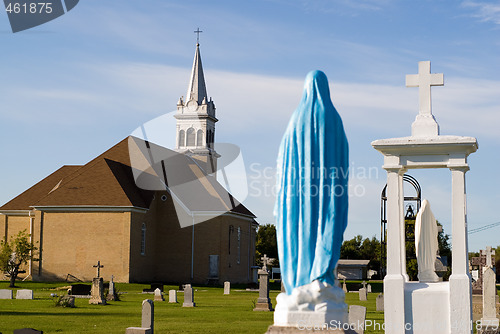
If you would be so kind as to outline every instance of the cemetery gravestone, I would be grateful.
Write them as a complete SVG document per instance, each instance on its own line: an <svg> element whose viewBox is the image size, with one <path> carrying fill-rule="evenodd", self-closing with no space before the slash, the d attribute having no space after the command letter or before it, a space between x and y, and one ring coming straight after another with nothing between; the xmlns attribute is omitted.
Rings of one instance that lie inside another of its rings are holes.
<svg viewBox="0 0 500 334"><path fill-rule="evenodd" d="M68 294L79 296L86 296L91 294L91 285L85 284L73 284L70 288L68 292Z"/></svg>
<svg viewBox="0 0 500 334"><path fill-rule="evenodd" d="M356 305L353 305L349 306L349 320L350 328L353 329L356 334L363 334L365 328L364 328L366 317L366 307Z"/></svg>
<svg viewBox="0 0 500 334"><path fill-rule="evenodd" d="M74 308L75 306L75 297L70 295L65 295L60 298L57 304L58 306Z"/></svg>
<svg viewBox="0 0 500 334"><path fill-rule="evenodd" d="M346 281L344 278L343 282L343 286L342 286L344 293L348 293L348 290L346 285Z"/></svg>
<svg viewBox="0 0 500 334"><path fill-rule="evenodd" d="M367 292L366 288L362 288L360 289L359 290L359 300L362 301L367 301Z"/></svg>
<svg viewBox="0 0 500 334"><path fill-rule="evenodd" d="M89 301L89 304L100 305L104 305L106 304L106 300L104 298L103 279L104 278L100 277L98 278L94 278L93 280L91 292L91 297Z"/></svg>
<svg viewBox="0 0 500 334"><path fill-rule="evenodd" d="M194 302L194 295L193 290L191 286L191 284L186 284L184 287L184 301L182 306L185 307L194 307L196 306Z"/></svg>
<svg viewBox="0 0 500 334"><path fill-rule="evenodd" d="M485 250L480 250L480 254L479 257L475 257L471 258L471 266L477 270L478 278L475 282L472 283L472 293L474 294L481 295L483 288L483 267L491 265L494 265L495 261L495 250L491 246L487 246Z"/></svg>
<svg viewBox="0 0 500 334"><path fill-rule="evenodd" d="M16 299L33 299L33 291L31 290L26 290L22 289L24 290L17 290L16 297Z"/></svg>
<svg viewBox="0 0 500 334"><path fill-rule="evenodd" d="M175 290L169 290L169 303L177 303L177 291Z"/></svg>
<svg viewBox="0 0 500 334"><path fill-rule="evenodd" d="M106 300L104 298L103 277L100 277L100 268L101 268L105 267L100 264L100 261L98 261L97 265L92 266L97 269L97 277L93 278L92 286L91 291L91 299L89 300L89 304L100 305L104 305L106 304Z"/></svg>
<svg viewBox="0 0 500 334"><path fill-rule="evenodd" d="M367 287L367 293L371 293L372 291L372 289L371 284L368 284Z"/></svg>
<svg viewBox="0 0 500 334"><path fill-rule="evenodd" d="M126 334L154 334L154 303L150 299L142 301L142 316L141 327L128 327L126 330Z"/></svg>
<svg viewBox="0 0 500 334"><path fill-rule="evenodd" d="M384 295L381 293L377 296L376 301L376 311L384 311Z"/></svg>
<svg viewBox="0 0 500 334"><path fill-rule="evenodd" d="M481 319L481 331L478 331L478 333L496 333L499 326L499 320L496 316L496 301L497 291L495 282L496 278L496 275L492 268L488 266L483 268L483 315Z"/></svg>
<svg viewBox="0 0 500 334"><path fill-rule="evenodd" d="M270 298L269 297L269 274L267 270L267 266L269 258L268 259L266 254L262 257L263 265L262 269L258 271L259 277L259 297L255 306L254 311L271 311L273 310Z"/></svg>
<svg viewBox="0 0 500 334"><path fill-rule="evenodd" d="M164 301L163 295L160 289L158 288L156 288L154 292L154 301Z"/></svg>
<svg viewBox="0 0 500 334"><path fill-rule="evenodd" d="M114 284L113 280L114 276L112 275L111 274L111 279L109 283L109 286L107 298L108 301L115 301L115 295Z"/></svg>
<svg viewBox="0 0 500 334"><path fill-rule="evenodd" d="M224 283L224 295L229 295L230 293L230 283L231 282L227 281L225 282Z"/></svg>
<svg viewBox="0 0 500 334"><path fill-rule="evenodd" d="M12 290L4 289L0 289L0 299L13 299L13 292Z"/></svg>
<svg viewBox="0 0 500 334"><path fill-rule="evenodd" d="M22 329L17 329L12 332L15 334L43 334L43 331L39 331L35 329L31 328L24 328Z"/></svg>

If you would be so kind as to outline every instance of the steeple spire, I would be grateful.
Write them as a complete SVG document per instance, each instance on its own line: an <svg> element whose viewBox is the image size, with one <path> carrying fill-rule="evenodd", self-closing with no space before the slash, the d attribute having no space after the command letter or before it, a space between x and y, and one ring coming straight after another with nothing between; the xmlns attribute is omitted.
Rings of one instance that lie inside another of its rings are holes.
<svg viewBox="0 0 500 334"><path fill-rule="evenodd" d="M208 102L205 82L200 52L199 47L199 43L197 43L196 48L192 71L190 80L186 97L186 102L192 100L196 101L198 105L202 104L204 100Z"/></svg>

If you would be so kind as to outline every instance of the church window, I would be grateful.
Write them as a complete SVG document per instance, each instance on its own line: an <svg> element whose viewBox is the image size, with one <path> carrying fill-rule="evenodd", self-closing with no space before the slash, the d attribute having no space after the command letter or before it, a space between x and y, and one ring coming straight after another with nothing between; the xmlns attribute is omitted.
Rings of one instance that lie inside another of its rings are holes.
<svg viewBox="0 0 500 334"><path fill-rule="evenodd" d="M184 147L185 145L185 132L184 130L180 130L179 133L179 141L178 146L180 147Z"/></svg>
<svg viewBox="0 0 500 334"><path fill-rule="evenodd" d="M186 133L187 137L186 146L195 146L195 130L193 128L189 128Z"/></svg>
<svg viewBox="0 0 500 334"><path fill-rule="evenodd" d="M140 244L141 250L141 255L145 255L146 243L146 224L144 223L142 224L141 233L141 246Z"/></svg>
<svg viewBox="0 0 500 334"><path fill-rule="evenodd" d="M198 130L197 133L197 145L195 146L203 146L203 132L202 130Z"/></svg>

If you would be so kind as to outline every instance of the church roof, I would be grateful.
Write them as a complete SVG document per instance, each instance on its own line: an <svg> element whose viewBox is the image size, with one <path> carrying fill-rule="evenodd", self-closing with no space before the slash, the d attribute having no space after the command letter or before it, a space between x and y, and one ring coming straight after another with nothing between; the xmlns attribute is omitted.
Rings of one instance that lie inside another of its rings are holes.
<svg viewBox="0 0 500 334"><path fill-rule="evenodd" d="M0 210L31 210L30 206L49 193L62 183L63 179L77 170L82 167L75 165L65 165L54 172L22 193L3 205Z"/></svg>
<svg viewBox="0 0 500 334"><path fill-rule="evenodd" d="M199 48L199 44L197 44L195 54L190 80L186 97L186 102L192 100L196 101L200 106L205 98L207 102L208 100L206 88L203 70L200 52Z"/></svg>
<svg viewBox="0 0 500 334"><path fill-rule="evenodd" d="M68 206L122 206L149 209L155 191L141 189L136 184L132 170L129 152L129 138L137 144L145 141L134 137L128 137L123 140L83 166L64 166L1 207L0 211L7 210L28 210L33 207ZM188 187L171 187L170 192L190 211L228 211L248 216L255 217L249 210L237 201L212 177L206 174L190 157L147 142L147 145L154 146L155 151L162 150L168 153L169 157L166 162L168 174L177 180L187 183Z"/></svg>

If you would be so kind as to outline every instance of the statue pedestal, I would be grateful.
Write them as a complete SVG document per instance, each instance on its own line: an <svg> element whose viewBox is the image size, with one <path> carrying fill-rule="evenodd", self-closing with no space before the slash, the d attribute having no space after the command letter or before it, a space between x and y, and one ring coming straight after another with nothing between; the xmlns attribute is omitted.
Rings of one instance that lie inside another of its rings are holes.
<svg viewBox="0 0 500 334"><path fill-rule="evenodd" d="M284 293L278 294L274 317L274 327L291 327L304 330L307 329L313 329L335 330L342 329L342 324L347 323L348 319L347 305L345 303L345 294L341 288L325 283L316 280L309 284L293 289L291 296Z"/></svg>

